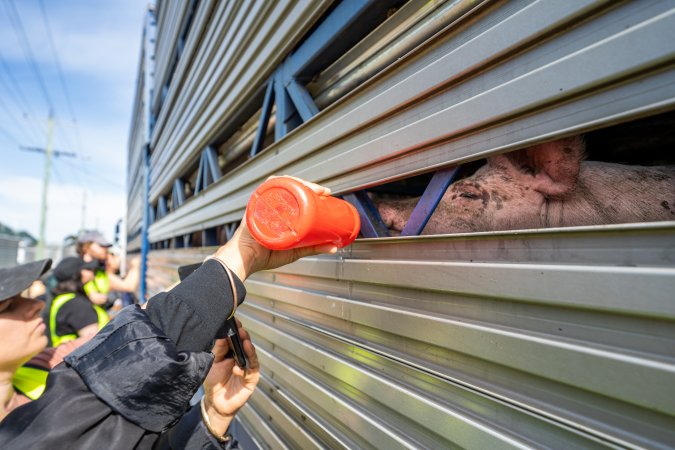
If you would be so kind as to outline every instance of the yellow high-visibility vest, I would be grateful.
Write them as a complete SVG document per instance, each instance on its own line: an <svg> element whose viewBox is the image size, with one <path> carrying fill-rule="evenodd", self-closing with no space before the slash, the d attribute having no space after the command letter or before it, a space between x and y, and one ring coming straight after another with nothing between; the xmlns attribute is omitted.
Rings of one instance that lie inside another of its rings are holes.
<svg viewBox="0 0 675 450"><path fill-rule="evenodd" d="M95 277L84 285L84 289L85 293L89 296L92 292L96 292L106 294L110 291L110 283L108 275L105 271L101 270L97 270L95 273Z"/></svg>
<svg viewBox="0 0 675 450"><path fill-rule="evenodd" d="M51 342L52 347L56 347L62 343L76 339L79 336L75 333L60 335L56 335L56 320L59 309L68 302L77 296L73 293L67 293L56 296L52 301L50 309L49 322ZM97 315L97 321L99 330L105 326L109 320L108 315L104 309L97 305L91 304L92 307Z"/></svg>
<svg viewBox="0 0 675 450"><path fill-rule="evenodd" d="M16 371L13 377L12 382L14 389L32 400L35 400L41 396L45 390L47 377L50 370L23 366Z"/></svg>

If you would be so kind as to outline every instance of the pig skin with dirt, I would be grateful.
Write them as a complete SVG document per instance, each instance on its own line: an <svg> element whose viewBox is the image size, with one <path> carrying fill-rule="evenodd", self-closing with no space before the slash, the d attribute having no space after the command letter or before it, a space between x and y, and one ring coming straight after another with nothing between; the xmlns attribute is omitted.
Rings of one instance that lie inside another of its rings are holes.
<svg viewBox="0 0 675 450"><path fill-rule="evenodd" d="M450 186L425 228L422 234L437 234L624 223L675 220L675 166L632 166L601 162L583 161L585 143L580 135L538 145L530 148L488 158L487 163L473 175ZM418 199L378 202L378 209L384 222L394 233L402 231Z"/></svg>

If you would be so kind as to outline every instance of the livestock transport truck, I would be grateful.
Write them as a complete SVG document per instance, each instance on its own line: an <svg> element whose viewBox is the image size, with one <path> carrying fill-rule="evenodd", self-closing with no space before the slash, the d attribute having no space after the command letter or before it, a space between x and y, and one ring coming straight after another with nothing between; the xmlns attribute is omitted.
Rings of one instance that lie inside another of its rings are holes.
<svg viewBox="0 0 675 450"><path fill-rule="evenodd" d="M643 166L675 165L675 1L284 0L159 0L147 11L128 152L128 249L144 258L141 298L147 298L177 281L177 266L201 261L233 235L253 189L271 175L289 174L325 185L359 209L363 223L360 238L336 254L305 258L288 266L256 274L247 281L248 300L236 311L255 343L262 367L259 388L237 417L234 432L245 448L474 448L675 448L675 221L661 220L493 231L479 229L423 236L425 222L451 181L471 174L486 158L569 137L584 136L586 159ZM420 197L404 229L394 233L379 219L379 203ZM639 192L622 192L613 200L631 203L653 189L647 182Z"/></svg>

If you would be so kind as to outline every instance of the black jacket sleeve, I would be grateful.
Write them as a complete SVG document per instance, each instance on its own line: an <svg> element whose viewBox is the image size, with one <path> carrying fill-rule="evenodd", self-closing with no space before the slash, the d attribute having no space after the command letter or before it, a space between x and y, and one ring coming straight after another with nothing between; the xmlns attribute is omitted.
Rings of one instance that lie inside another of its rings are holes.
<svg viewBox="0 0 675 450"><path fill-rule="evenodd" d="M211 349L214 338L222 338L226 336L224 325L226 320L237 306L243 303L246 291L242 282L232 273L237 292L237 299L234 298L228 277L222 265L214 260L208 260L167 293L161 293L149 300L147 310L150 320L163 330L176 345L178 351L206 351Z"/></svg>
<svg viewBox="0 0 675 450"><path fill-rule="evenodd" d="M67 448L74 449L104 448L119 449L151 449L158 441L160 434L174 427L189 408L189 401L203 381L212 363L213 355L207 351L235 306L230 284L222 266L217 261L208 261L169 293L154 297L147 312L134 305L124 309L90 341L66 357L64 362L50 373L45 394L39 399L15 410L0 423L0 448L35 449Z"/></svg>

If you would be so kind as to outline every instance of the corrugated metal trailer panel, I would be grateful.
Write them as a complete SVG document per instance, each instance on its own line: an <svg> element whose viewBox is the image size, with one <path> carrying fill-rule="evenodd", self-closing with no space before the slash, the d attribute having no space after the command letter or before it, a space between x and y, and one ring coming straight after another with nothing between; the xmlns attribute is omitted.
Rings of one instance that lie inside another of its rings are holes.
<svg viewBox="0 0 675 450"><path fill-rule="evenodd" d="M675 436L675 222L406 238L362 239L335 255L307 258L280 269L256 274L247 283L248 297L237 314L252 335L262 363L262 378L257 392L238 415L236 427L248 448L674 448ZM155 242L240 220L252 188L271 174L287 173L322 182L340 193L568 135L675 109L675 6L672 1L517 1L503 2L456 1L458 13L419 47L409 48L387 68L328 106L295 130L150 226L150 241ZM151 200L165 194L175 178L184 175L206 144L229 126L233 112L259 91L269 74L328 6L328 2L200 2L194 20L198 35L187 37L186 50L195 64L179 61L175 75L180 81L170 86L153 140ZM214 248L155 250L149 254L148 288L151 295L177 281L176 267L204 259ZM274 30L289 40L281 50L274 41L258 47L251 33L265 34L283 7L295 28ZM351 60L330 67L314 81L337 77L355 63ZM226 56L240 58L241 66L217 63ZM385 25L375 35L389 40ZM383 44L375 50L382 57L389 49Z"/></svg>
<svg viewBox="0 0 675 450"><path fill-rule="evenodd" d="M155 86L164 86L171 76L172 63L174 60L181 33L181 27L185 25L186 16L193 0L179 2L171 1L158 1L156 7L157 27L163 31L158 34L155 47L155 75L154 82ZM153 110L158 109L162 98L162 89L155 89L152 98L150 99Z"/></svg>
<svg viewBox="0 0 675 450"><path fill-rule="evenodd" d="M662 44L675 39L675 11L671 2L639 2L625 3L586 1L562 2L536 2L514 1L467 20L450 28L335 104L331 105L279 142L150 227L150 240L156 241L240 219L251 189L272 174L288 173L325 184L338 193L369 186L454 163L520 147L557 136L580 132L671 108L675 102L675 47ZM176 150L172 159L183 161L187 154ZM154 189L162 189L167 183L160 182ZM162 177L173 172L162 171Z"/></svg>
<svg viewBox="0 0 675 450"><path fill-rule="evenodd" d="M145 85L149 79L146 75L146 71L153 69L146 67L146 45L141 45L141 49L139 61L138 76L136 82L136 91L134 97L133 113L129 135L127 162L127 217L126 221L127 231L127 236L134 236L140 228L143 214L143 156L148 138L147 134L148 124L148 107L145 93L153 87ZM130 248L137 248L133 238L128 244Z"/></svg>
<svg viewBox="0 0 675 450"><path fill-rule="evenodd" d="M276 67L331 3L327 1L286 1L282 2L253 1L249 2L216 2L214 9L203 28L204 40L197 50L183 86L178 93L172 108L163 108L159 115L152 143L153 152L152 159L151 200L155 201L157 196L169 190L174 179L193 163L201 150L214 139L227 122L228 115L223 113L241 108L259 89ZM201 2L198 11L204 10L209 2Z"/></svg>
<svg viewBox="0 0 675 450"><path fill-rule="evenodd" d="M259 391L241 416L244 426L269 447L421 448L590 448L604 446L671 448L675 440L675 224L669 223L428 237L361 240L335 256L308 258L280 269L255 275L247 283L248 297L237 314L252 334L262 362L263 379ZM176 265L203 259L213 249L156 251L152 253L153 268L163 267L165 284L174 281Z"/></svg>

